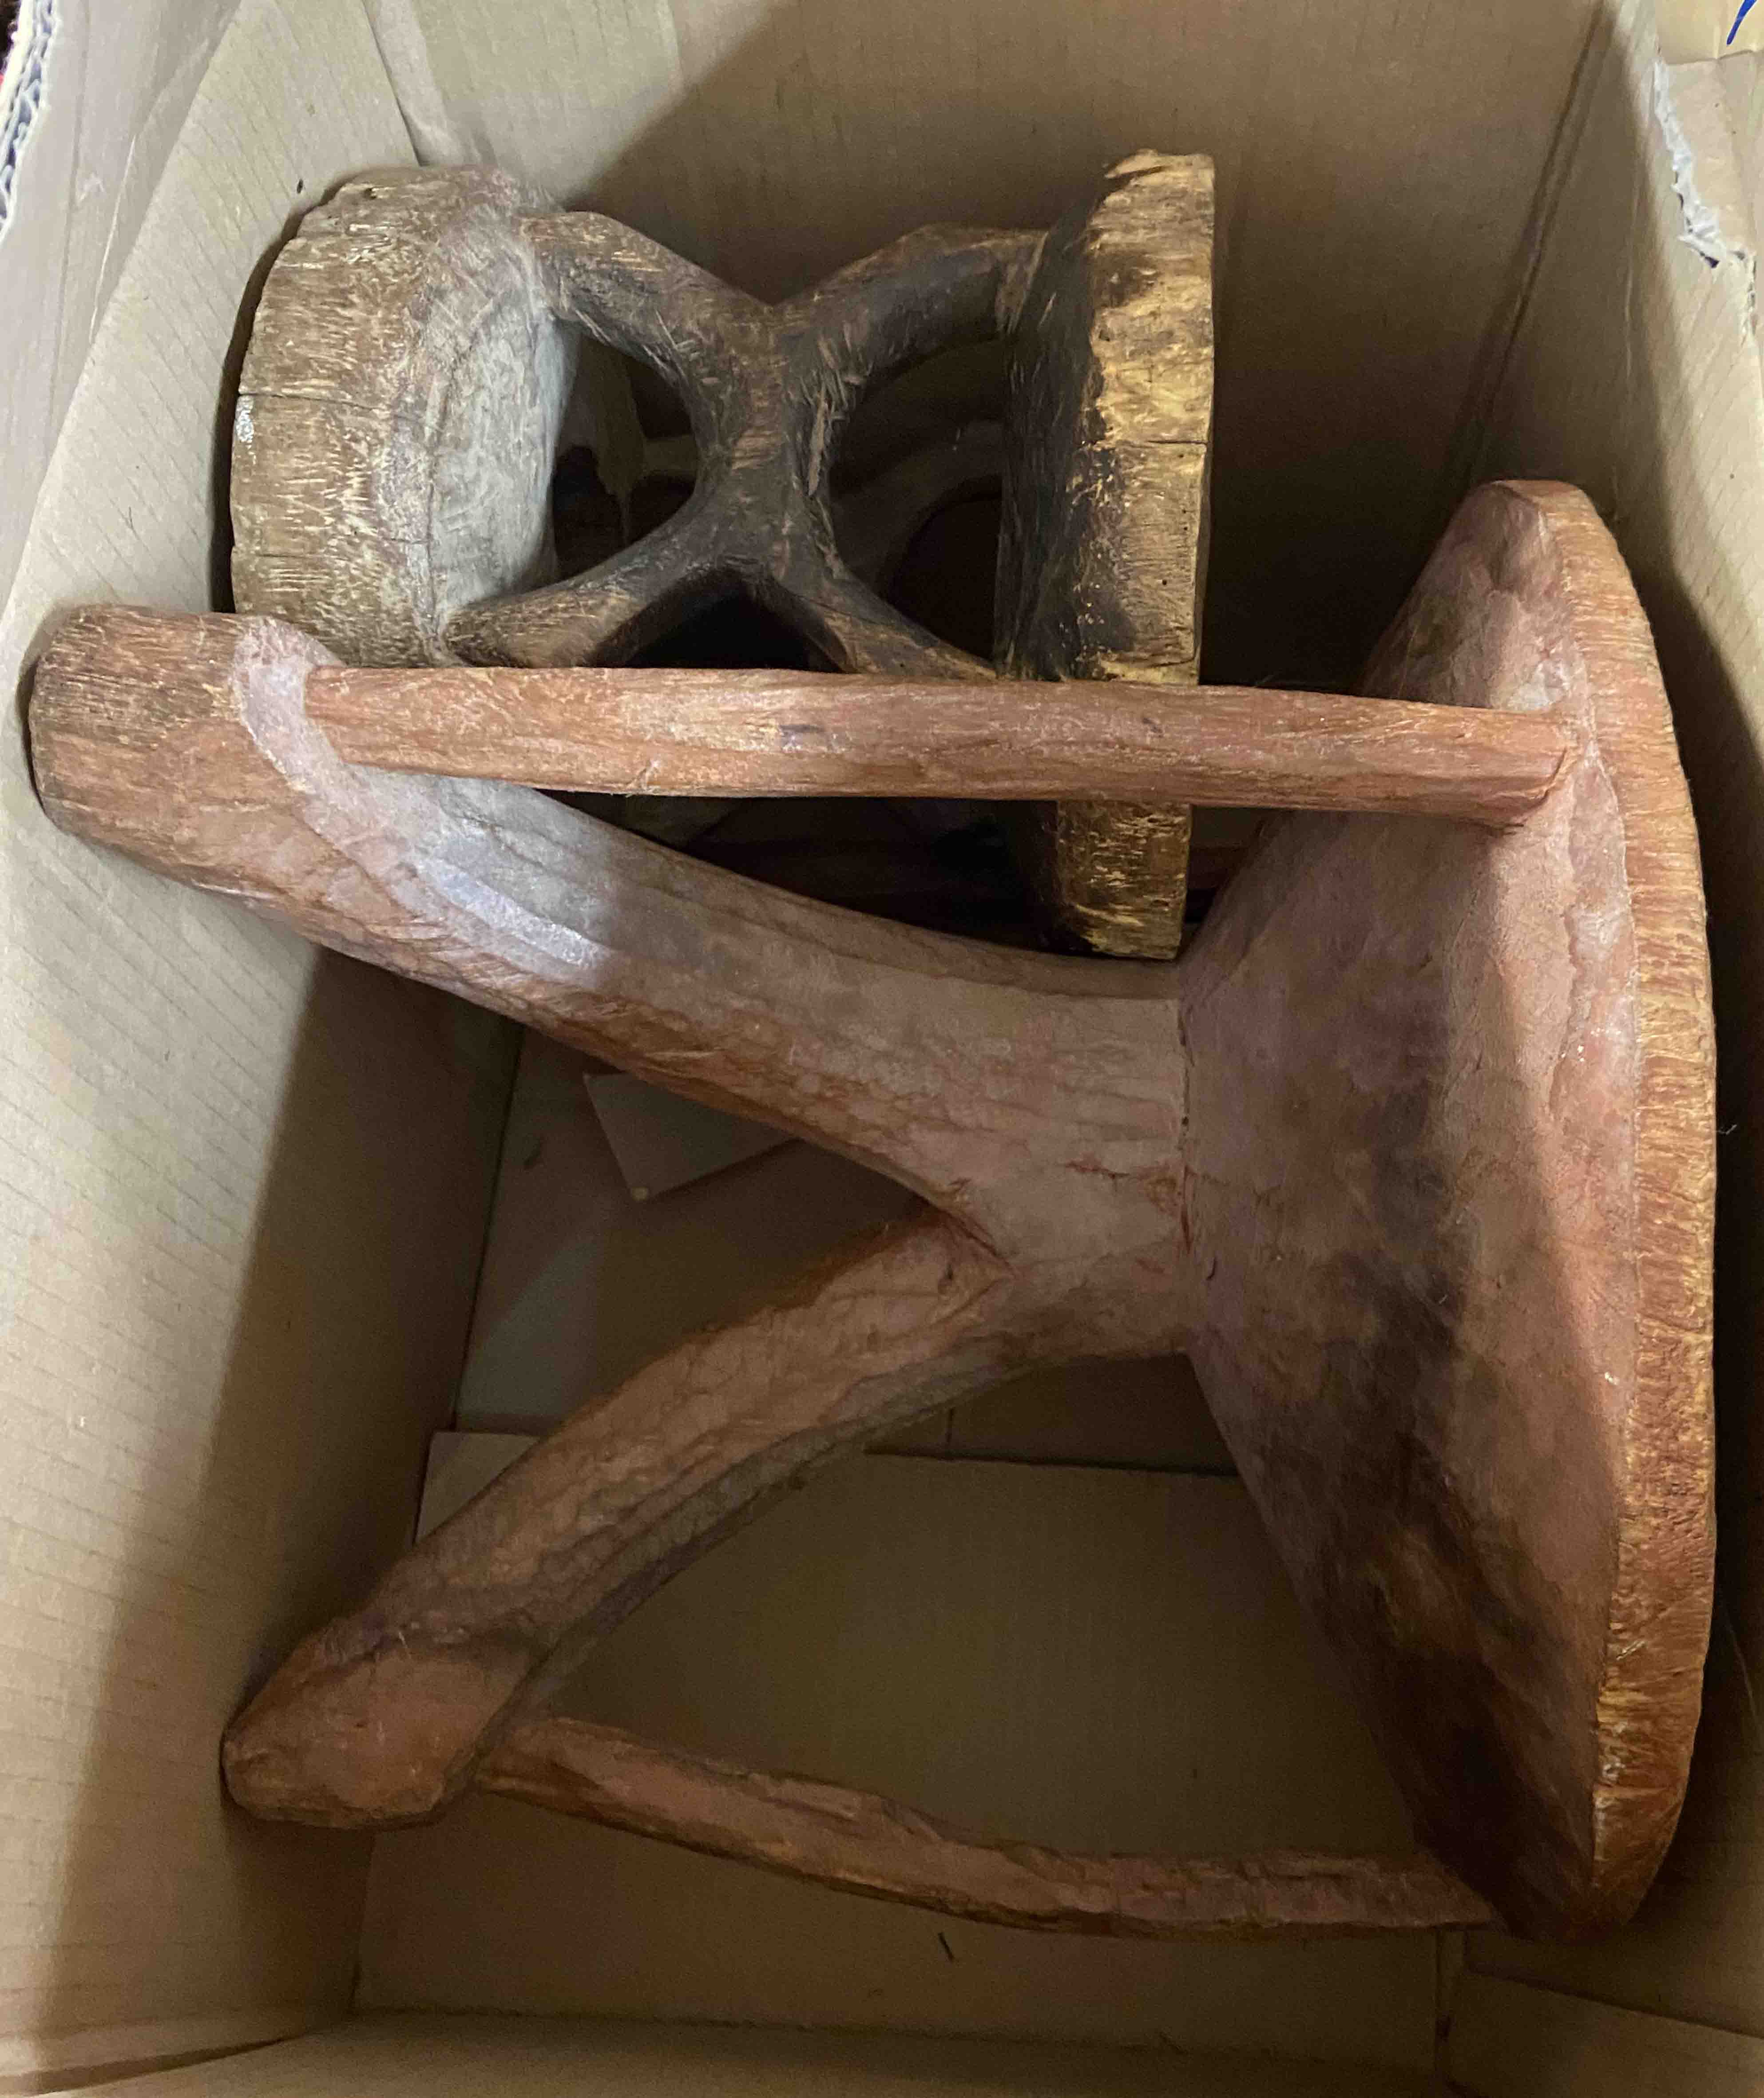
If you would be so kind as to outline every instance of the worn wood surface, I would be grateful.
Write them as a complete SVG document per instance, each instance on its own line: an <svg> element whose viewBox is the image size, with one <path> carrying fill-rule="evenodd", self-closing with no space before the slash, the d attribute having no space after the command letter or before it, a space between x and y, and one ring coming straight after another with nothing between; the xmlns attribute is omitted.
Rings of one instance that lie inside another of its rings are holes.
<svg viewBox="0 0 1764 2098"><path fill-rule="evenodd" d="M615 1727L555 1715L511 1727L476 1769L479 1788L805 1879L994 1924L1117 1937L1252 1938L1297 1931L1450 1927L1489 1921L1488 1905L1426 1856L1381 1859L1292 1851L1221 1860L1078 1854L993 1839L867 1792L797 1776L752 1771L724 1760L658 1746Z"/></svg>
<svg viewBox="0 0 1764 2098"><path fill-rule="evenodd" d="M241 387L234 457L235 599L240 609L290 618L352 663L619 663L732 594L747 595L796 630L820 659L841 670L985 679L991 667L893 611L875 590L930 507L1005 465L1019 499L1007 532L1029 674L1097 677L1130 661L1147 677L1191 681L1207 424L1176 445L1157 420L1176 395L1210 400L1210 164L1139 156L1111 178L1092 222L1065 226L1057 261L1042 270L1014 387L1011 434L981 424L943 450L908 459L836 517L832 476L842 434L858 401L897 369L940 350L1013 331L1042 237L927 227L776 307L739 292L629 228L593 214L548 215L494 169L400 172L352 184L308 215L265 284ZM617 552L555 583L546 495L572 355L581 337L595 356L627 351L665 376L691 413L693 435L674 447L697 481L683 507ZM1055 940L1152 956L1174 954L1181 931L1188 824L1183 810L1068 804L1050 813L1038 858L1059 896L1095 902L1052 911ZM1084 648L1054 628L1047 593L1082 586ZM1081 521L1108 554L1077 573ZM674 836L716 814L704 805L681 810ZM1092 414L1097 372L1112 375Z"/></svg>
<svg viewBox="0 0 1764 2098"><path fill-rule="evenodd" d="M230 489L234 600L240 608L295 619L349 661L400 663L450 660L445 630L462 605L553 576L550 506L554 455L574 369L574 335L550 309L537 257L515 229L537 196L495 169L394 170L348 184L308 214L270 271L253 323L235 408Z"/></svg>
<svg viewBox="0 0 1764 2098"><path fill-rule="evenodd" d="M1500 824L1515 821L1543 800L1569 760L1572 738L1551 718L1258 688L1210 687L1187 691L1121 682L1094 693L1023 680L953 688L948 682L769 671L445 669L423 671L319 668L307 680L306 710L345 760L369 766L501 779L553 789L665 794L924 796L1017 801L1067 794L1130 805L1152 790L1192 803L1420 812Z"/></svg>
<svg viewBox="0 0 1764 2098"><path fill-rule="evenodd" d="M743 590L788 621L839 669L983 678L990 668L904 618L850 570L836 542L830 476L841 429L865 391L904 364L1010 327L1040 235L925 227L776 307L734 289L630 228L594 213L544 215L525 192L491 169L428 169L353 182L308 215L267 279L241 380L234 466L235 595L240 609L294 619L349 661L556 664L620 661L708 604ZM676 388L692 419L697 480L690 499L660 526L580 575L547 582L550 475L573 340L577 334L645 360Z"/></svg>
<svg viewBox="0 0 1764 2098"><path fill-rule="evenodd" d="M1189 687L1198 681L1213 383L1213 169L1209 159L1139 153L1112 169L1096 196L1067 215L1047 236L1013 338L998 584L998 661L1011 675L1092 680L1126 678ZM1136 807L1050 803L1027 829L1027 849L1054 936L1064 944L1120 955L1169 959L1182 942L1190 823L1186 808L1148 797Z"/></svg>
<svg viewBox="0 0 1764 2098"><path fill-rule="evenodd" d="M397 1565L361 1609L309 1636L233 1726L225 1757L234 1794L259 1813L350 1826L413 1819L444 1807L509 1727L537 1718L588 1642L815 1459L1029 1363L1187 1351L1305 1604L1336 1649L1430 1849L1521 1931L1586 1931L1633 1911L1676 1822L1697 1711L1711 1577L1709 1285L1713 1161L1712 1051L1696 844L1647 628L1613 543L1582 497L1551 485L1496 485L1465 504L1371 667L1370 693L1556 718L1576 747L1557 788L1525 823L1499 832L1410 817L1295 816L1273 827L1175 968L1037 956L908 931L777 895L607 828L528 789L347 766L304 713L305 678L324 652L274 622L88 609L61 630L38 669L30 724L40 790L64 826L273 914L314 937L476 999L693 1096L808 1135L892 1174L928 1200L924 1214L738 1324L685 1344L560 1429Z"/></svg>
<svg viewBox="0 0 1764 2098"><path fill-rule="evenodd" d="M834 500L834 516L839 544L851 568L875 589L887 589L917 533L932 517L952 503L995 491L1003 475L1003 430L998 421L982 419L959 423L950 433L907 454Z"/></svg>
<svg viewBox="0 0 1764 2098"><path fill-rule="evenodd" d="M1595 1929L1632 1912L1677 1822L1699 1708L1713 1570L1710 1332L1714 1050L1697 843L1647 625L1604 529L1582 498L1525 485L1485 489L1468 503L1368 669L1367 689L1426 700L1551 708L1587 741L1546 809L1498 845L1437 827L1420 852L1407 826L1301 819L1275 833L1236 880L1183 975L1192 1127L1236 1131L1230 1170L1196 1183L1196 1256L1218 1263L1193 1358L1221 1426L1311 1609L1334 1644L1416 1818L1418 1832L1463 1870L1469 1844L1505 1859L1499 1881L1478 1880L1519 1930ZM1278 978L1249 961L1273 943L1285 958Z"/></svg>

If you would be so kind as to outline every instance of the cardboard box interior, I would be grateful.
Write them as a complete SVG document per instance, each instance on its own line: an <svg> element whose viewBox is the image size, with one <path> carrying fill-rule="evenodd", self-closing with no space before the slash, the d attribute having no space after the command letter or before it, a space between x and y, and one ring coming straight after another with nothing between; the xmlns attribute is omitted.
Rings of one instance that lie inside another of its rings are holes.
<svg viewBox="0 0 1764 2098"><path fill-rule="evenodd" d="M0 2091L59 2088L369 2016L156 2084L161 2091L938 2089L1401 2090L1444 2074L1476 2093L1749 2090L1764 2079L1757 1666L1764 1657L1753 1310L1760 1265L1758 839L1764 836L1764 380L1757 332L1754 229L1764 220L1764 58L1693 7L1671 15L1665 69L1648 0L1500 0L1478 10L1044 0L540 0L516 10L467 0L27 0L46 69L0 234L0 302L7 315L0 675L17 689L57 608L95 597L186 608L225 601L227 398L263 270L297 213L351 171L412 159L495 160L774 296L923 221L1042 224L1111 158L1147 143L1216 157L1222 230L1207 676L1324 683L1349 677L1465 486L1497 472L1559 475L1586 485L1618 533L1656 630L1706 854L1722 1067L1718 1360L1723 1558L1706 1714L1683 1831L1640 1920L1607 1944L1569 1950L1423 1938L1267 1947L1110 1946L947 1925L485 1802L378 1845L249 1824L219 1798L214 1744L248 1686L406 1542L433 1430L536 1424L892 1195L795 1145L643 1206L631 1202L573 1072L533 1051L509 1120L519 1045L510 1029L72 845L40 816L17 708L0 778L0 1136L6 1154L0 1284ZM599 1652L580 1688L596 1714L889 1789L1031 1836L1130 1846L1400 1842L1401 1808L1293 1606L1189 1384L1165 1367L1003 1397L831 1472L658 1598ZM507 2010L942 2033L913 2043L423 2016Z"/></svg>

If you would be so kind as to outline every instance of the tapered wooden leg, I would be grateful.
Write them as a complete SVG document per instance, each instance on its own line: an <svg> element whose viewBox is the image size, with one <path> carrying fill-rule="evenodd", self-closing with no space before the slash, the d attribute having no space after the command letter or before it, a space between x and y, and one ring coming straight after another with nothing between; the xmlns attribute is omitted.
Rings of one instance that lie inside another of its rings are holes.
<svg viewBox="0 0 1764 2098"><path fill-rule="evenodd" d="M727 581L719 568L719 522L712 500L696 495L669 520L594 568L589 578L576 577L547 586L485 599L457 612L448 626L448 647L467 663L544 665L621 661L726 592Z"/></svg>
<svg viewBox="0 0 1764 2098"><path fill-rule="evenodd" d="M350 762L580 791L702 794L843 794L1017 800L1072 791L1111 806L1129 805L1156 785L1197 802L1434 814L1505 828L1542 804L1575 753L1573 735L1551 717L1258 688L1185 690L1123 682L1073 698L1069 687L1017 680L954 688L946 681L759 670L384 670L318 668L308 679L307 710Z"/></svg>
<svg viewBox="0 0 1764 2098"><path fill-rule="evenodd" d="M235 590L240 608L297 620L352 662L488 661L546 665L619 658L702 602L739 588L795 622L841 668L983 678L990 668L901 617L849 573L835 542L830 485L840 432L864 393L906 362L1009 330L1040 244L1039 233L925 227L776 307L727 286L630 228L598 215L533 212L532 195L494 169L423 169L353 182L308 215L265 284L242 380L234 457ZM546 586L551 464L578 334L640 358L673 382L692 420L699 486L674 529L583 574Z"/></svg>
<svg viewBox="0 0 1764 2098"><path fill-rule="evenodd" d="M1133 1169L1161 1152L1184 1080L1165 984L1153 971L1095 967L908 930L791 897L685 859L524 788L365 771L343 763L304 711L307 672L331 659L306 638L274 621L173 617L111 607L82 611L57 634L39 668L31 718L37 784L59 822L169 873L252 902L322 941L464 995L692 1097L814 1139L903 1181L1003 1249L1020 1253L1111 1231ZM1066 1169L1083 1157L1119 1164L1074 1205Z"/></svg>
<svg viewBox="0 0 1764 2098"><path fill-rule="evenodd" d="M537 258L555 310L594 337L641 354L678 386L693 420L698 472L687 574L647 573L641 542L626 555L547 590L461 611L448 631L450 645L468 661L544 665L617 660L650 625L668 623L692 596L740 587L788 621L840 669L984 678L989 668L898 614L847 568L836 542L830 487L839 434L867 389L898 366L957 343L984 339L1008 329L1040 236L937 227L923 228L775 309L722 285L621 226L589 214L522 218L516 232ZM650 591L650 609L639 617L626 600L638 582Z"/></svg>
<svg viewBox="0 0 1764 2098"><path fill-rule="evenodd" d="M1393 1858L1274 1851L1242 1859L1077 1854L990 1837L871 1793L798 1776L761 1771L643 1741L619 1729L554 1715L511 1726L476 1771L477 1788L826 1885L986 1922L1050 1931L1148 1938L1233 1938L1475 1925L1494 1920L1489 1905L1424 1852Z"/></svg>
<svg viewBox="0 0 1764 2098"><path fill-rule="evenodd" d="M514 1699L542 1700L586 1648L671 1574L755 1513L769 1490L854 1441L997 1380L1025 1358L1035 1324L1019 1279L946 1218L927 1214L812 1275L794 1293L735 1324L682 1345L573 1416L397 1565L361 1609L305 1641L228 1731L223 1762L233 1797L258 1814L338 1826L380 1825L429 1815L463 1786Z"/></svg>

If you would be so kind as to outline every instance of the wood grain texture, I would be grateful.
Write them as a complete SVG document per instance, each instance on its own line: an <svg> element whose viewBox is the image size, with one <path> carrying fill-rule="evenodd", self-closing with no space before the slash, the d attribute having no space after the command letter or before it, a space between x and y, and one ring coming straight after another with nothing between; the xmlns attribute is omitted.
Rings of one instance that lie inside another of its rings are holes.
<svg viewBox="0 0 1764 2098"><path fill-rule="evenodd" d="M1411 811L1505 825L1543 801L1569 761L1572 742L1557 722L1540 717L1256 688L1172 689L1121 682L1096 693L1020 680L954 688L949 683L762 670L378 670L319 667L307 679L306 713L350 764L511 781L551 789L666 794L921 796L1015 800L1069 794L1131 804L1151 791L1201 804Z"/></svg>
<svg viewBox="0 0 1764 2098"><path fill-rule="evenodd" d="M1145 1156L1165 1143L1182 1066L1168 1051L1165 986L1138 967L1074 963L928 934L810 902L691 862L523 788L364 771L343 764L303 710L306 673L328 658L317 643L275 621L92 607L72 616L47 650L32 705L38 789L65 827L284 919L310 937L468 997L689 1096L806 1136L901 1180L1002 1250L1046 1239L1042 1188L1082 1160ZM1099 1178L1073 1222L1151 1198ZM1176 1089L1136 1101L1133 1082L1150 1060ZM1136 1323L1162 1332L1169 1320L1150 1301Z"/></svg>
<svg viewBox="0 0 1764 2098"><path fill-rule="evenodd" d="M646 359L675 385L692 419L699 467L692 497L666 524L583 577L462 614L450 639L466 661L540 665L620 660L697 608L741 588L794 625L837 669L983 677L988 667L896 612L852 571L837 546L831 480L840 433L865 392L897 369L959 343L985 339L1009 329L1040 235L925 226L775 308L722 284L615 222L586 214L524 219L520 230L539 261L553 306L590 336Z"/></svg>
<svg viewBox="0 0 1764 2098"><path fill-rule="evenodd" d="M1041 235L927 226L776 307L734 289L630 228L599 215L539 213L535 198L493 170L445 169L351 182L305 218L267 280L241 383L233 496L236 604L300 622L348 661L563 664L621 661L700 609L744 591L790 623L839 669L984 678L990 668L899 615L850 569L835 538L831 471L843 426L865 391L906 363L1010 327ZM646 361L677 389L691 418L698 476L691 498L666 523L580 575L548 583L550 473L573 346L578 336Z"/></svg>
<svg viewBox="0 0 1764 2098"><path fill-rule="evenodd" d="M1288 1933L1446 1927L1487 1922L1489 1906L1425 1855L1388 1859L1294 1852L1218 1860L1073 1853L990 1838L873 1793L806 1778L751 1771L722 1759L655 1745L617 1728L555 1715L512 1727L476 1770L479 1788L817 1882L997 1925L1116 1937L1254 1938Z"/></svg>
<svg viewBox="0 0 1764 2098"><path fill-rule="evenodd" d="M234 1725L226 1753L235 1794L261 1812L361 1826L441 1807L509 1727L534 1719L589 1638L808 1463L1018 1364L1187 1351L1301 1598L1335 1648L1431 1850L1523 1932L1580 1932L1630 1913L1676 1821L1697 1710L1712 1564L1708 1300L1713 1150L1712 1050L1696 840L1645 625L1610 538L1573 490L1498 484L1465 504L1368 674L1383 697L1552 716L1577 746L1559 786L1525 823L1498 833L1411 816L1297 815L1273 827L1175 968L996 951L779 897L605 828L526 789L350 768L305 715L305 681L323 652L274 623L92 609L75 616L44 656L31 710L39 788L59 822L358 953L443 984L697 1097L810 1135L894 1174L937 1209L737 1325L674 1350L591 1415L577 1415L393 1570L362 1609L313 1636Z"/></svg>
<svg viewBox="0 0 1764 2098"><path fill-rule="evenodd" d="M1063 218L1047 238L1013 337L998 583L998 656L1014 676L1090 680L1127 678L1187 687L1198 682L1213 385L1213 168L1209 159L1138 153L1112 169L1098 194ZM1190 823L1186 808L1148 798L1132 808L1066 801L1044 806L1027 836L1030 866L1055 937L1065 946L1161 959L1174 956L1182 941Z"/></svg>
<svg viewBox="0 0 1764 2098"><path fill-rule="evenodd" d="M228 1737L224 1760L230 1789L259 1811L294 1819L321 1793L327 1824L370 1826L425 1816L462 1787L475 1769L482 1738L517 1692L533 1701L563 1681L583 1648L816 1459L845 1446L856 1421L872 1424L919 1411L924 1392L946 1404L997 1380L1021 1359L1029 1321L1008 1270L934 1213L812 1273L795 1297L670 1351L600 1407L578 1413L516 1463L512 1494L499 1481L406 1555L363 1617L337 1621L303 1643Z"/></svg>
<svg viewBox="0 0 1764 2098"><path fill-rule="evenodd" d="M1368 690L1437 701L1551 709L1583 735L1581 754L1542 810L1498 843L1465 831L1305 817L1280 829L1232 885L1183 971L1192 1129L1235 1132L1229 1170L1194 1178L1196 1256L1218 1263L1194 1358L1209 1398L1300 1590L1336 1648L1416 1819L1418 1833L1463 1870L1468 1842L1506 1862L1480 1884L1520 1932L1599 1928L1631 1913L1676 1824L1699 1706L1713 1569L1709 1283L1713 1207L1713 1044L1696 840L1646 624L1607 534L1583 498L1545 484L1487 488L1467 502L1367 671Z"/></svg>
<svg viewBox="0 0 1764 2098"><path fill-rule="evenodd" d="M347 184L307 215L270 270L254 320L235 408L231 477L234 598L239 608L295 620L349 660L410 664L446 657L446 626L462 604L553 575L549 503L554 455L574 366L574 338L548 307L536 257L515 233L518 214L539 201L534 193L494 169L392 170Z"/></svg>

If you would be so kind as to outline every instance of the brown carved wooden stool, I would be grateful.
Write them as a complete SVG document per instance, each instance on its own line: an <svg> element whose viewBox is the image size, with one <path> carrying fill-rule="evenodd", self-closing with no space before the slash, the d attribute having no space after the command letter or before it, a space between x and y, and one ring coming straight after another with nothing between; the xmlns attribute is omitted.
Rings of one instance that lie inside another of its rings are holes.
<svg viewBox="0 0 1764 2098"><path fill-rule="evenodd" d="M555 665L621 662L696 612L739 590L796 628L832 666L848 671L983 678L991 668L905 619L851 571L839 547L831 485L840 433L862 397L893 371L962 342L1011 337L999 600L1007 666L1029 676L1196 681L1212 387L1210 162L1142 153L1123 163L1043 241L1041 235L924 228L779 307L765 305L608 218L549 213L494 169L402 171L351 184L309 216L266 281L241 383L232 471L236 604L301 623L347 661ZM685 506L659 528L581 575L547 584L551 473L577 334L641 358L678 388L695 432L698 480ZM1182 936L1189 828L1186 810L1051 805L1025 836L1047 924L1063 944L1158 959L1174 955Z"/></svg>
<svg viewBox="0 0 1764 2098"><path fill-rule="evenodd" d="M1646 625L1614 545L1582 497L1555 485L1495 485L1465 503L1352 699L1252 691L669 671L350 669L279 621L90 608L67 622L39 666L30 719L39 789L58 823L356 954L467 996L700 1099L814 1139L905 1183L926 1206L743 1322L685 1343L562 1426L393 1569L362 1607L307 1638L229 1730L224 1764L234 1796L258 1814L352 1828L423 1819L474 1784L832 1883L1002 1922L1140 1935L1371 1928L1501 1918L1521 1931L1582 1933L1631 1913L1676 1823L1698 1709L1712 1578L1709 1301L1713 1169L1712 1043L1696 841ZM747 1771L548 1712L585 1647L814 1463L1034 1362L1187 1352L1301 1597L1338 1654L1428 1848L1406 1859L1080 1858L972 1835L845 1788ZM655 791L918 792L1308 808L1273 827L1174 966L1059 959L920 933L768 891L596 822L509 779L592 787L636 764Z"/></svg>

